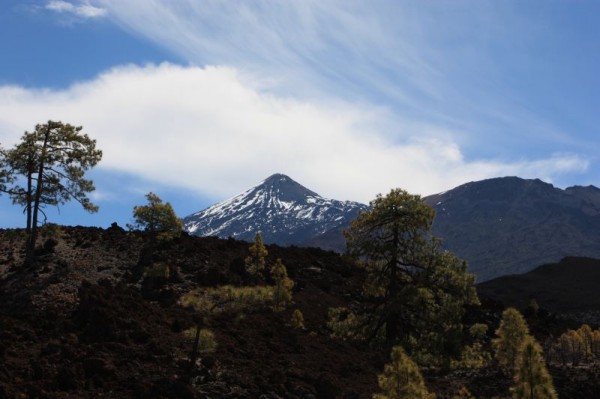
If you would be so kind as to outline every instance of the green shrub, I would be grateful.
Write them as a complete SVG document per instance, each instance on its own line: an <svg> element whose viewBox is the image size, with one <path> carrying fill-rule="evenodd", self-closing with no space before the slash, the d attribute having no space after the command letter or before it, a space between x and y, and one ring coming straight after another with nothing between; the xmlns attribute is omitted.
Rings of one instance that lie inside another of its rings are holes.
<svg viewBox="0 0 600 399"><path fill-rule="evenodd" d="M331 331L333 337L344 339L357 340L364 340L366 333L364 328L365 320L363 316L359 316L352 312L347 308L341 307L336 308L330 308L328 311L328 319L327 326Z"/></svg>
<svg viewBox="0 0 600 399"><path fill-rule="evenodd" d="M293 327L297 329L305 329L304 318L302 313L299 309L295 309L293 313L292 312L291 322Z"/></svg>
<svg viewBox="0 0 600 399"><path fill-rule="evenodd" d="M226 286L202 288L181 296L180 304L185 307L191 307L203 315L208 316L225 312L237 312L246 311L255 308L259 308L271 303L273 296L273 287L269 286L243 286L239 287L228 285L224 285Z"/></svg>
<svg viewBox="0 0 600 399"><path fill-rule="evenodd" d="M198 333L198 344L197 353L212 353L216 350L217 346L217 342L214 334L211 330L207 329L200 329L197 327L192 327L183 331L184 336L191 340L195 340Z"/></svg>
<svg viewBox="0 0 600 399"><path fill-rule="evenodd" d="M144 278L157 278L168 279L170 276L170 269L168 265L164 263L157 263L145 268L144 273Z"/></svg>

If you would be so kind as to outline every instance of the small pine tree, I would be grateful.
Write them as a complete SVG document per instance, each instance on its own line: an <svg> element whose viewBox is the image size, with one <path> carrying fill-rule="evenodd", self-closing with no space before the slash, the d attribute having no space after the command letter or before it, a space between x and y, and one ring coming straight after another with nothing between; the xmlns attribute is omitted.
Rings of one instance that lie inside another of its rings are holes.
<svg viewBox="0 0 600 399"><path fill-rule="evenodd" d="M593 358L593 331L589 325L583 324L577 331L577 332L581 339L583 344L582 349L583 354L586 361L591 361Z"/></svg>
<svg viewBox="0 0 600 399"><path fill-rule="evenodd" d="M271 270L271 275L275 283L273 294L274 309L277 311L284 309L286 304L290 302L292 298L292 289L295 283L288 277L286 268L282 263L281 259L277 259L275 264Z"/></svg>
<svg viewBox="0 0 600 399"><path fill-rule="evenodd" d="M304 318L302 313L299 309L295 309L293 313L292 312L291 322L293 327L297 329L305 329Z"/></svg>
<svg viewBox="0 0 600 399"><path fill-rule="evenodd" d="M434 399L435 395L429 392L426 387L424 380L417 366L405 352L401 346L396 346L392 348L391 359L392 362L384 366L384 372L378 376L378 382L380 389L384 392L373 395L373 399Z"/></svg>
<svg viewBox="0 0 600 399"><path fill-rule="evenodd" d="M529 330L526 322L521 314L515 308L506 308L503 313L499 328L496 331L497 338L492 341L495 352L495 356L500 365L507 374L513 374L521 345L525 337L529 335Z"/></svg>
<svg viewBox="0 0 600 399"><path fill-rule="evenodd" d="M178 218L169 202L163 203L162 199L155 194L151 192L146 195L148 205L135 206L133 210L133 215L135 223L130 227L143 229L149 232L152 239L156 238L163 239L169 239L174 238L180 235L183 228L182 221Z"/></svg>
<svg viewBox="0 0 600 399"><path fill-rule="evenodd" d="M513 399L558 399L558 396L554 388L551 377L547 370L541 347L534 338L530 336L526 336L522 344L518 360L516 365L514 378L515 384L512 389L513 395Z"/></svg>
<svg viewBox="0 0 600 399"><path fill-rule="evenodd" d="M256 232L254 243L250 246L249 251L249 256L245 258L245 262L246 268L249 273L254 276L261 277L266 267L265 257L269 254L263 242L261 232Z"/></svg>

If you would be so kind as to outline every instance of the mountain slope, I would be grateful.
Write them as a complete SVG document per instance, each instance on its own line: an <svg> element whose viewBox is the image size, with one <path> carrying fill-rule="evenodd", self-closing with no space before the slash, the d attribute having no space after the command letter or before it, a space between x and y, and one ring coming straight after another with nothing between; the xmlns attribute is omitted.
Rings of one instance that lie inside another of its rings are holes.
<svg viewBox="0 0 600 399"><path fill-rule="evenodd" d="M468 261L470 270L477 274L479 283L503 275L525 273L542 264L556 262L566 256L600 257L600 189L593 186L584 187L576 186L563 190L538 180L527 180L514 177L504 177L468 183L447 192L427 197L424 201L436 209L436 217L433 226L434 233L443 239L444 247Z"/></svg>
<svg viewBox="0 0 600 399"><path fill-rule="evenodd" d="M283 245L301 245L324 233L347 225L355 218L359 211L367 208L367 206L356 202L327 199L308 189L283 174L274 174L256 186L230 199L184 218L184 227L190 234L201 236L233 237L241 240L252 241L256 232L261 231L265 242Z"/></svg>
<svg viewBox="0 0 600 399"><path fill-rule="evenodd" d="M531 299L535 299L539 306L553 312L595 315L594 323L598 323L599 319L600 299L598 295L598 284L600 280L600 260L596 259L575 257L567 257L556 263L543 265L525 274L504 276L478 284L477 289L480 296L498 300L509 306L524 308L528 305Z"/></svg>

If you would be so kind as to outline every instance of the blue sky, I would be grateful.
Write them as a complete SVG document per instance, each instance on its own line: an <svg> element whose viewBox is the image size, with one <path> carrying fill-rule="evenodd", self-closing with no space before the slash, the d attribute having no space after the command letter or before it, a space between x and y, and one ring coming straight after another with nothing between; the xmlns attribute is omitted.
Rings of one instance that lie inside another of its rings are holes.
<svg viewBox="0 0 600 399"><path fill-rule="evenodd" d="M470 181L508 175L542 179L559 186L598 184L600 77L600 3L595 1L382 1L314 1L86 0L4 0L0 5L0 145L10 148L23 132L50 118L82 126L104 151L104 159L92 173L97 189L93 196L101 211L91 216L70 205L49 217L58 223L108 226L111 222L128 223L133 205L143 203L145 193L153 191L172 203L181 217L241 192L275 172L285 173L323 196L367 202L377 194L397 186L425 196ZM0 228L23 224L19 210L0 197Z"/></svg>

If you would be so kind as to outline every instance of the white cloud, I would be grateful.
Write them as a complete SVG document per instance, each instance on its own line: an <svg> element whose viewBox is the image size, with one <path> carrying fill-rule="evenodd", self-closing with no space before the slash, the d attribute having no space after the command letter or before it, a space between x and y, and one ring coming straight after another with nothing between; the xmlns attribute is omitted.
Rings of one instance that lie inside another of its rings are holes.
<svg viewBox="0 0 600 399"><path fill-rule="evenodd" d="M86 2L76 3L72 3L67 1L61 0L53 0L48 2L45 6L45 9L60 13L66 13L78 16L84 18L95 18L104 16L107 14L107 10L104 8L94 6Z"/></svg>
<svg viewBox="0 0 600 399"><path fill-rule="evenodd" d="M458 143L452 141L453 133L429 126L404 124L394 119L386 109L340 101L308 101L272 94L259 87L252 77L233 68L219 67L185 67L169 64L141 66L132 65L116 68L91 81L78 84L62 91L25 89L18 87L0 87L0 141L5 147L17 141L24 130L31 130L35 124L51 119L84 126L84 131L97 140L104 153L100 168L123 172L168 185L190 189L218 200L235 194L275 172L285 173L323 195L336 198L369 201L376 193L386 192L393 187L401 187L415 193L432 194L468 181L509 174L550 179L563 173L583 171L589 166L586 160L574 155L556 155L546 159L507 161L466 159ZM393 141L387 133L393 125L400 133Z"/></svg>

